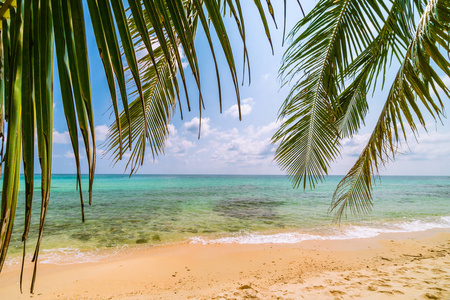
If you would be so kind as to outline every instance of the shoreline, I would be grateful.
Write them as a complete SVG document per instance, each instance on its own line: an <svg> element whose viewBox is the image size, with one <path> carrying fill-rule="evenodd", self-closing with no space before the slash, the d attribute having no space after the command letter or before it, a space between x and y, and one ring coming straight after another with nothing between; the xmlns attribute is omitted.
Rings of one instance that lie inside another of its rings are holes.
<svg viewBox="0 0 450 300"><path fill-rule="evenodd" d="M32 296L28 292L32 270L31 264L26 266L24 274L24 295L19 294L19 268L11 268L0 273L0 294L6 299L95 299L241 299L247 297L266 299L304 299L345 299L358 296L368 299L445 299L450 296L450 228L404 233L383 233L375 237L343 240L310 240L292 244L180 244L141 248L130 248L96 262L80 263L67 265L39 264L35 292Z"/></svg>
<svg viewBox="0 0 450 300"><path fill-rule="evenodd" d="M311 241L337 241L372 238L389 233L418 233L430 230L450 230L450 216L445 215L431 219L427 218L406 220L391 220L383 222L381 226L379 222L368 223L344 224L340 226L325 226L299 229L289 228L256 232L239 231L234 233L197 235L176 240L154 243L119 244L111 247L102 247L79 245L42 249L39 258L40 264L49 264L64 265L97 262L113 257L123 252L146 249L189 244L210 245L233 244L237 245L270 244L296 244ZM14 253L9 253L3 269L5 271L13 270L22 264L22 248ZM25 264L29 263L32 259L33 247L28 249Z"/></svg>

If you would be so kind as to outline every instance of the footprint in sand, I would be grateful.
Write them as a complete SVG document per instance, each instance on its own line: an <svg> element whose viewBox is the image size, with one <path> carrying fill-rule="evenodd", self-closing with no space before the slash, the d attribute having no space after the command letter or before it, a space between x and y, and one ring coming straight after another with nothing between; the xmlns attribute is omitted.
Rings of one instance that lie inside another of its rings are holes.
<svg viewBox="0 0 450 300"><path fill-rule="evenodd" d="M329 292L335 296L341 295L345 295L346 293L342 291L338 290L332 290Z"/></svg>
<svg viewBox="0 0 450 300"><path fill-rule="evenodd" d="M313 286L313 289L317 290L321 290L325 288L324 286L320 285L318 286Z"/></svg>
<svg viewBox="0 0 450 300"><path fill-rule="evenodd" d="M435 295L430 293L426 293L424 296L425 299L429 299L436 300L440 299L439 297Z"/></svg>
<svg viewBox="0 0 450 300"><path fill-rule="evenodd" d="M385 294L393 295L393 292L391 291L381 290L377 292Z"/></svg>

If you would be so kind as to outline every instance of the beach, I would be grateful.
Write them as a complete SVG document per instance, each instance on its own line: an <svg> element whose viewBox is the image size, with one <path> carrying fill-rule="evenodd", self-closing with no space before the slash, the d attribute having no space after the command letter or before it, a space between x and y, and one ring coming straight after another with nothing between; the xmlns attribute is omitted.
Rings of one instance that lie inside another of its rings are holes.
<svg viewBox="0 0 450 300"><path fill-rule="evenodd" d="M94 262L61 265L55 264L39 264L35 294L31 296L28 292L32 266L28 265L25 270L24 295L19 292L19 266L10 266L0 274L0 294L3 299L97 299L354 299L450 299L450 229L433 229L427 231L403 233L384 233L375 237L343 240L312 240L288 244L194 244L188 243L154 247L137 247L123 251Z"/></svg>
<svg viewBox="0 0 450 300"><path fill-rule="evenodd" d="M19 201L16 221L7 258L0 277L0 299L185 299L353 299L448 299L450 295L450 208L449 203L450 177L384 177L374 188L374 205L371 214L357 216L347 215L340 224L334 224L328 211L331 196L341 177L331 176L314 190L306 191L294 189L284 176L196 175L138 175L130 179L115 175L98 175L95 180L92 206L85 206L86 223L80 221L79 194L75 189L76 175L55 175L52 179L52 192L39 261L35 293L29 294L32 269L31 259L38 231L30 231L24 276L24 293L20 295L19 282L22 247L21 239L24 219L24 201ZM35 204L32 222L39 221L39 203ZM22 189L18 197L24 197Z"/></svg>

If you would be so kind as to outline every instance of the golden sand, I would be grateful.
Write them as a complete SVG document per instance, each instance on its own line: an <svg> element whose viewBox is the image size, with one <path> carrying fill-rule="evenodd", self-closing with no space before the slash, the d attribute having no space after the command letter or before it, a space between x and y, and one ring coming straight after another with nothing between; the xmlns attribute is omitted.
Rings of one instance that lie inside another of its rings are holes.
<svg viewBox="0 0 450 300"><path fill-rule="evenodd" d="M64 265L39 264L35 295L26 292L21 296L19 289L19 273L18 266L0 273L0 299L192 299L409 299L450 299L450 229L425 231L418 233L384 234L375 238L331 241L308 241L296 244L228 245L194 245L186 244L129 250L98 262ZM32 268L27 265L24 286L29 287Z"/></svg>

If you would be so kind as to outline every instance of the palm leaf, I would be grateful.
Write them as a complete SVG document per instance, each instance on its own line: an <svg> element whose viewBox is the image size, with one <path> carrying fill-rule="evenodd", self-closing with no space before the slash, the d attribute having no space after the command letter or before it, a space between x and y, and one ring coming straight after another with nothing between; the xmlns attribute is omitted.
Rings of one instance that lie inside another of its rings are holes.
<svg viewBox="0 0 450 300"><path fill-rule="evenodd" d="M83 9L81 0L70 0L70 11L73 33L74 44L81 91L81 97L84 104L83 106L83 110L89 123L88 130L89 128L92 144L92 151L91 151L89 142L87 145L85 140L85 150L88 155L89 177L89 204L92 204L92 192L95 169L96 161L96 152L95 129L92 104L89 67L87 46L86 39L86 34ZM81 183L79 179L80 191L81 193Z"/></svg>
<svg viewBox="0 0 450 300"><path fill-rule="evenodd" d="M312 11L294 27L290 34L290 38L295 38L284 55L283 62L280 72L285 84L300 75L300 80L295 83L280 110L279 119L284 120L280 128L272 138L273 143L280 143L275 155L275 159L283 170L287 172L295 187L308 185L312 187L328 173L329 163L339 154L339 132L335 125L337 104L336 100L339 88L343 84L338 75L349 66L349 59L353 58L356 51L362 51L370 42L372 38L371 25L379 31L379 21L385 8L382 1L369 1L343 0L341 1L320 1ZM305 27L304 31L298 34Z"/></svg>
<svg viewBox="0 0 450 300"><path fill-rule="evenodd" d="M105 73L107 80L115 115L116 121L119 127L118 128L120 139L119 147L122 147L122 131L120 127L119 118L119 110L116 91L115 86L114 77L111 64L112 65L103 29L98 6L96 1L88 1L88 6L91 18L91 21L97 45L99 52L104 68Z"/></svg>
<svg viewBox="0 0 450 300"><path fill-rule="evenodd" d="M148 139L153 158L163 151L165 140L169 133L167 124L168 124L175 108L175 94L174 83L171 77L168 63L164 60L160 60L157 65L160 76L160 80L156 75L156 71L149 55L140 59L143 63L142 74L149 75L150 80L143 81L143 89L145 102L145 112L146 116L143 116L143 112L141 108L139 98L132 102L130 106L130 112L133 122L130 125L122 112L120 120L123 128L131 127L132 134L137 138L133 149L128 160L125 170L129 169L131 174L135 172L143 164L144 160L147 140ZM117 162L122 154L117 146L118 140L118 133L116 123L112 123L107 139L108 149L110 149L113 161ZM155 55L162 52L160 49L155 51ZM145 117L148 123L144 122ZM167 87L173 87L169 90ZM128 133L124 132L125 136ZM145 133L148 132L149 136Z"/></svg>
<svg viewBox="0 0 450 300"><path fill-rule="evenodd" d="M21 122L22 114L22 70L23 62L22 55L23 28L22 19L17 11L10 9L11 22L3 22L3 29L15 34L5 37L3 47L10 47L10 60L3 62L9 65L9 74L5 84L10 92L6 97L8 121L6 149L4 160L5 160L5 166L3 176L3 182L0 221L0 270L5 262L6 255L12 232L16 210L19 187L21 150L22 130ZM16 10L21 11L20 2Z"/></svg>
<svg viewBox="0 0 450 300"><path fill-rule="evenodd" d="M245 33L244 20L240 2L231 0L215 2L198 0L186 1L179 0L166 2L143 0L144 9L142 16L139 6L133 1L129 2L132 14L128 24L135 49L147 49L148 54L139 63L140 73L143 79L143 92L145 101L146 112L141 114L136 113L136 101L131 102L129 109L133 117L133 122L125 121L122 114L119 123L110 126L110 133L106 146L111 155L114 162L119 161L125 152L120 149L120 128L130 129L137 144L131 152L127 167L133 173L143 163L147 140L150 145L153 158L164 150L164 142L168 135L167 127L163 127L163 122L168 122L172 114L168 109L176 108L170 96L174 90L177 97L182 119L182 114L178 83L176 74L179 73L185 93L188 110L191 107L186 82L186 77L178 50L179 46L183 48L199 92L199 105L200 121L203 102L200 83L200 72L198 66L195 43L195 36L199 19L205 32L213 58L219 92L219 102L222 107L219 69L217 63L215 49L210 31L214 28L222 50L226 59L235 89L238 105L240 111L240 100L238 80L233 53L225 24L221 12L229 8L238 28L244 47L244 67L248 55L245 40ZM150 107L156 106L155 97L159 98L165 105L160 104L158 109ZM167 78L168 74L159 74L159 70L170 73L171 79ZM148 129L148 135L146 140L141 134ZM167 64L163 67L159 64L162 59ZM260 11L261 18L265 18L264 12ZM142 118L148 118L148 125ZM151 65L159 66L152 70ZM160 78L159 84L154 78ZM166 89L164 94L159 89ZM147 95L151 95L150 99L146 99ZM200 134L201 122L198 129ZM132 94L137 95L135 90Z"/></svg>
<svg viewBox="0 0 450 300"><path fill-rule="evenodd" d="M37 24L36 31L37 29L41 38L39 45L36 50L38 57L34 59L35 64L34 75L35 92L37 89L39 94L35 94L36 112L36 119L38 154L41 167L41 193L42 197L38 239L36 243L35 251L33 257L34 267L31 286L31 291L33 291L36 277L38 256L43 234L45 217L46 217L49 202L51 181L52 153L53 119L53 47L54 43L52 17L50 6L50 1L44 1L39 3L34 2L33 16Z"/></svg>
<svg viewBox="0 0 450 300"><path fill-rule="evenodd" d="M52 10L54 18L55 30L55 42L58 72L59 74L59 79L61 87L62 100L66 121L75 158L77 173L77 184L79 189L81 206L82 219L84 222L84 204L81 183L80 158L78 141L77 122L73 97L69 66L67 59L65 36L62 13L61 2L60 0L52 1Z"/></svg>
<svg viewBox="0 0 450 300"><path fill-rule="evenodd" d="M334 194L331 210L336 212L335 219L339 220L350 207L352 213L368 212L372 206L371 187L371 178L374 173L389 160L394 159L401 138L407 140L406 130L403 124L407 124L413 133L417 134L416 119L425 128L425 121L421 112L418 107L419 101L435 119L439 118L443 109L441 96L439 95L438 88L442 90L446 96L450 98L450 89L444 84L431 65L429 57L447 76L450 76L450 60L441 54L440 47L449 53L448 40L450 40L450 0L431 0L428 4L422 15L415 34L392 86L385 105L381 113L376 126L366 146L354 166L339 184ZM433 94L437 98L438 104L434 99Z"/></svg>
<svg viewBox="0 0 450 300"><path fill-rule="evenodd" d="M25 179L25 222L24 231L22 236L22 240L24 244L23 249L22 265L20 279L20 288L22 292L22 284L24 263L26 252L26 242L30 226L34 187L34 149L35 137L34 126L35 128L33 89L32 51L31 12L31 0L25 0L23 4L24 5L23 24L23 42L22 71L23 75L22 82L22 130L23 160L23 171Z"/></svg>
<svg viewBox="0 0 450 300"><path fill-rule="evenodd" d="M414 4L401 0L397 0L393 2L388 15L378 35L369 45L350 65L340 76L348 80L354 79L338 97L337 123L341 138L350 137L357 132L363 122L368 109L367 94L371 88L375 89L378 77L382 74L384 84L387 65L394 57L400 62L412 38L411 28L415 26L412 23L414 19Z"/></svg>

